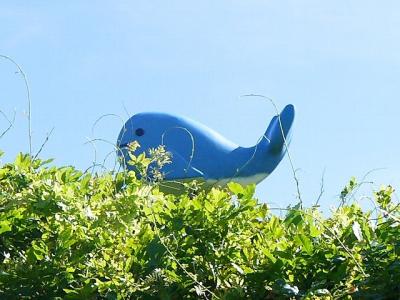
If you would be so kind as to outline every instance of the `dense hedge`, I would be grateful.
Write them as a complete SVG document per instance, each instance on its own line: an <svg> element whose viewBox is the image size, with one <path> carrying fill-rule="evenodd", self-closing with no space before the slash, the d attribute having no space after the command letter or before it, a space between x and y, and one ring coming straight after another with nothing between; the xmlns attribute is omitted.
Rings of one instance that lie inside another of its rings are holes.
<svg viewBox="0 0 400 300"><path fill-rule="evenodd" d="M215 189L205 192L194 183L183 186L181 196L165 195L159 192L159 184L138 180L133 172L107 173L99 175L87 174L70 167L52 167L46 162L20 154L13 163L0 165L0 299L58 298L69 299L255 299L333 299L340 298L371 299L397 299L400 292L400 209L392 199L392 187L384 187L374 194L376 210L364 213L356 203L346 204L345 198L357 184L353 180L342 193L342 201L329 217L323 217L316 207L303 209L296 205L281 213L253 199L254 186L245 187L232 183L225 189ZM134 163L145 169L152 161L140 156Z"/></svg>

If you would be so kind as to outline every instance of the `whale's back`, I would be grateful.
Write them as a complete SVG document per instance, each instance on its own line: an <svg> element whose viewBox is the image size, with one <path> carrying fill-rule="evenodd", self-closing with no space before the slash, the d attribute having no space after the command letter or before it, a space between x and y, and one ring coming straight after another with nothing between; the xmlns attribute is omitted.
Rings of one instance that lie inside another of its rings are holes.
<svg viewBox="0 0 400 300"><path fill-rule="evenodd" d="M181 123L183 128L186 128L193 136L195 144L199 146L215 146L219 148L231 151L235 149L239 146L238 145L229 140L222 135L218 132L203 124L199 122L189 119L185 117L179 117L179 123Z"/></svg>

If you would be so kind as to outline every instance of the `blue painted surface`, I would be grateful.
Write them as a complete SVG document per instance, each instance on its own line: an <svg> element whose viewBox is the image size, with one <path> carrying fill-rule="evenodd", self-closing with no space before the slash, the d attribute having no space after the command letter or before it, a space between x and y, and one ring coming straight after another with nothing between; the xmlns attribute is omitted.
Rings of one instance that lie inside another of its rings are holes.
<svg viewBox="0 0 400 300"><path fill-rule="evenodd" d="M163 113L140 113L133 116L126 122L119 135L117 144L120 149L119 154L128 160L126 147L130 142L138 141L141 147L134 152L137 155L152 148L162 145L172 154L172 163L164 166L162 170L165 175L165 180L179 180L201 178L210 182L217 182L238 181L245 184L250 183L258 183L271 173L277 166L282 159L286 151L283 134L289 144L290 132L294 120L295 110L293 105L287 105L280 114L280 123L277 115L272 119L265 133L253 147L241 147L228 140L215 131L200 123L187 118ZM127 167L132 169L132 165Z"/></svg>

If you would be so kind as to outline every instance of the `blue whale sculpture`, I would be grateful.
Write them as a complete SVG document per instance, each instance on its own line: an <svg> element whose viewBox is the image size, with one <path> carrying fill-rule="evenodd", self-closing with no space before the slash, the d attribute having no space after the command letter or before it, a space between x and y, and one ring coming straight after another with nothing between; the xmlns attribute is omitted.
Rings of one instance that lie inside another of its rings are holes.
<svg viewBox="0 0 400 300"><path fill-rule="evenodd" d="M186 118L169 114L148 112L134 115L126 122L119 135L117 143L119 156L123 159L128 160L127 145L136 140L140 146L133 154L137 155L144 152L148 155L149 148L155 148L160 145L164 145L166 150L172 154L172 163L163 166L161 170L164 174L164 181L182 181L196 179L215 185L224 185L230 181L234 181L244 185L258 183L272 173L282 159L286 151L285 140L289 143L289 134L294 120L295 110L293 105L287 105L279 115L273 117L265 133L253 147L241 147L228 140L218 133L202 124ZM133 170L133 166L125 164L127 168Z"/></svg>

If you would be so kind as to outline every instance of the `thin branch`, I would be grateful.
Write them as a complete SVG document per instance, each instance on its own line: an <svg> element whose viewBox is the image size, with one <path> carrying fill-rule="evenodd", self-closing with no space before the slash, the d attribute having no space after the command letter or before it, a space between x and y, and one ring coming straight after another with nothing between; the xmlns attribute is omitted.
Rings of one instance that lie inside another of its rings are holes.
<svg viewBox="0 0 400 300"><path fill-rule="evenodd" d="M119 118L122 122L123 125L125 123L124 119L120 116L119 115L110 113L111 114L105 114L101 116L97 119L95 121L92 126L91 131L91 132L94 137L94 132L95 128L97 125L103 118L108 117L114 117Z"/></svg>
<svg viewBox="0 0 400 300"><path fill-rule="evenodd" d="M97 150L96 146L95 141L91 140L92 139L87 138L88 142L85 143L85 145L90 143L93 149L94 157L92 164L93 165L84 172L85 174L91 167L92 169L91 175L92 175L93 177L95 169L93 168L98 165L97 160Z"/></svg>
<svg viewBox="0 0 400 300"><path fill-rule="evenodd" d="M18 63L8 56L0 54L0 58L10 61L13 65L17 67L19 75L20 74L21 74L25 85L27 97L28 105L28 128L29 148L29 153L31 157L32 155L32 136L31 115L31 103L30 90L26 74L25 73Z"/></svg>
<svg viewBox="0 0 400 300"><path fill-rule="evenodd" d="M374 184L374 182L372 181L366 181L367 177L371 174L377 171L385 170L387 168L376 168L371 170L366 173L365 174L362 178L360 183L355 187L351 193L350 197L349 195L349 200L353 198L358 192L362 185L367 184Z"/></svg>
<svg viewBox="0 0 400 300"><path fill-rule="evenodd" d="M165 145L165 140L164 142L165 136L170 130L177 129L179 129L184 131L189 135L191 140L191 144L192 148L191 147L191 152L188 163L185 170L186 174L191 166L195 152L195 140L193 135L187 128L178 126L177 126L166 129L161 136L161 145ZM200 171L202 171L201 169Z"/></svg>
<svg viewBox="0 0 400 300"><path fill-rule="evenodd" d="M94 176L94 172L96 167L101 167L103 170L108 171L106 167L102 164L101 163L97 163L93 162L91 166L84 170L83 174L86 174L88 171L92 169L91 176Z"/></svg>
<svg viewBox="0 0 400 300"><path fill-rule="evenodd" d="M1 110L0 109L0 114L6 119L9 124L9 125L0 135L0 139L12 128L15 122L16 112L14 109L13 119L11 120L9 120L6 114Z"/></svg>
<svg viewBox="0 0 400 300"><path fill-rule="evenodd" d="M127 115L128 119L132 116L129 112L124 102L122 102L123 107L125 112Z"/></svg>
<svg viewBox="0 0 400 300"><path fill-rule="evenodd" d="M319 202L324 192L324 185L325 175L326 169L324 168L321 179L320 188L320 192L316 202L314 205L314 206L318 206L319 204Z"/></svg>
<svg viewBox="0 0 400 300"><path fill-rule="evenodd" d="M41 145L39 150L38 151L35 155L33 159L34 161L37 158L49 140L49 138L53 132L54 128L55 127L53 127L50 132L46 134L46 137L44 141Z"/></svg>
<svg viewBox="0 0 400 300"><path fill-rule="evenodd" d="M114 150L118 153L122 154L122 149L116 145L116 144L105 139L99 138L95 138L91 139L87 137L87 142L84 143L84 145L89 144L89 142L92 146L94 150L94 160L92 164L92 167L90 167L86 170L88 170L94 166L100 166L100 164L103 168L103 169L107 170L108 169L104 166L105 162L111 154L113 152L109 152L104 159L102 164L97 163L97 153L96 142L102 142L113 146ZM124 159L123 158L122 163L125 170L126 168L126 163ZM114 164L114 168L115 170L115 166Z"/></svg>

